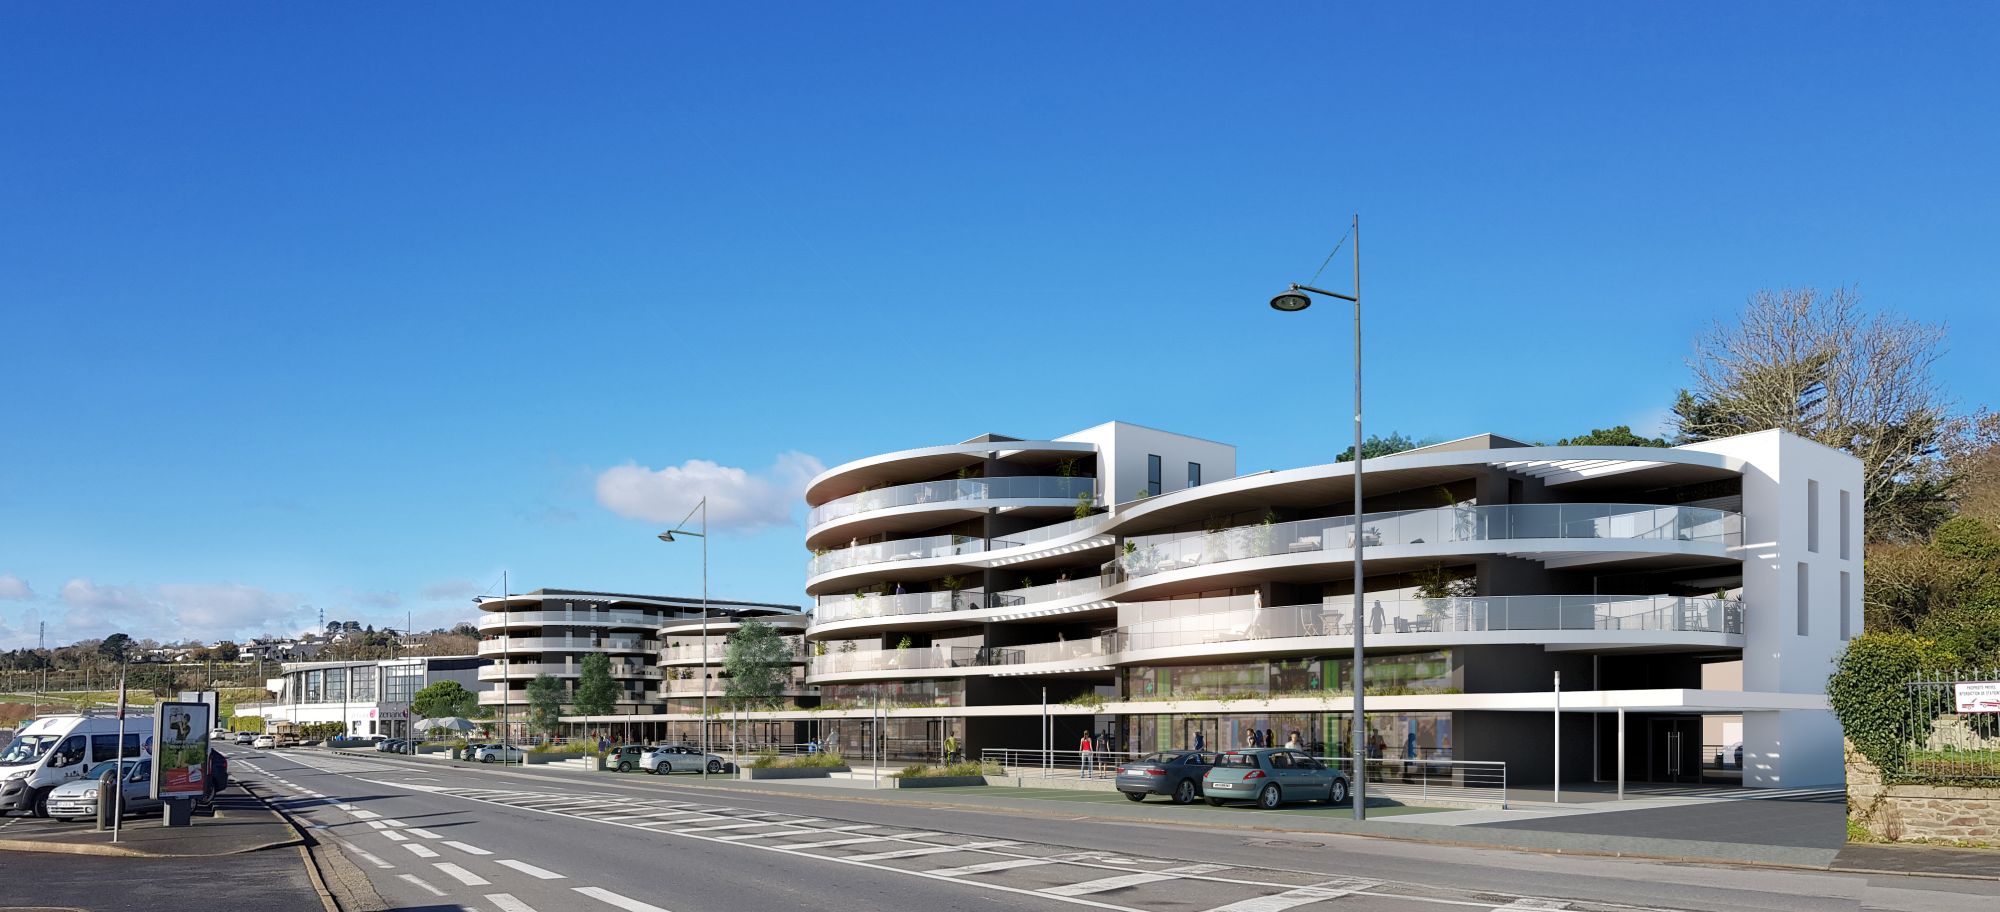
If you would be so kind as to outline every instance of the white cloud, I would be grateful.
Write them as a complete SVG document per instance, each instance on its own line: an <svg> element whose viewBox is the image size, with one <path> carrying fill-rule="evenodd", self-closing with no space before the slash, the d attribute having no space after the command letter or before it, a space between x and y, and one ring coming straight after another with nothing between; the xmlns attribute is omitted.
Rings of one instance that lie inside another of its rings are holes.
<svg viewBox="0 0 2000 912"><path fill-rule="evenodd" d="M67 610L54 626L63 631L63 642L121 632L162 641L239 639L261 633L295 630L312 624L312 613L299 596L273 592L241 584L165 584L149 588L98 584L78 577L65 583L58 594Z"/></svg>
<svg viewBox="0 0 2000 912"><path fill-rule="evenodd" d="M742 530L790 523L793 509L801 504L806 483L825 468L819 460L807 454L791 452L780 455L772 467L756 472L698 459L656 470L630 463L601 472L596 479L596 496L599 504L622 516L662 523L679 521L705 495L708 499L708 522L712 528Z"/></svg>
<svg viewBox="0 0 2000 912"><path fill-rule="evenodd" d="M0 574L0 600L28 601L37 598L30 586L23 580L11 574Z"/></svg>

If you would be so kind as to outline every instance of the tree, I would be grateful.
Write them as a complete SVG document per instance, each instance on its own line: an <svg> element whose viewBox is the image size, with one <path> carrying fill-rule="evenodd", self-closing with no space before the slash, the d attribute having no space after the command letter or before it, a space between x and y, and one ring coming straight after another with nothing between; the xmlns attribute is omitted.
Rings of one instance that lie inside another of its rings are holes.
<svg viewBox="0 0 2000 912"><path fill-rule="evenodd" d="M531 680L527 688L527 721L530 728L548 735L554 735L558 727L565 695L561 684L553 675L543 673Z"/></svg>
<svg viewBox="0 0 2000 912"><path fill-rule="evenodd" d="M1610 428L1594 429L1586 434L1575 437L1561 439L1554 445L1561 446L1619 446L1668 447L1672 445L1665 439L1644 437L1636 434L1626 425L1618 425Z"/></svg>
<svg viewBox="0 0 2000 912"><path fill-rule="evenodd" d="M132 639L125 633L114 633L100 641L97 645L95 650L96 654L112 663L121 664L129 661L132 649Z"/></svg>
<svg viewBox="0 0 2000 912"><path fill-rule="evenodd" d="M410 708L418 715L425 718L438 718L468 715L477 705L477 696L457 682L448 680L432 683L413 695Z"/></svg>
<svg viewBox="0 0 2000 912"><path fill-rule="evenodd" d="M1362 452L1364 458L1372 459L1417 448L1435 442L1434 440L1416 441L1400 433L1393 433L1386 438L1370 434L1363 443ZM1335 459L1337 463L1352 461L1354 457L1354 449L1351 445Z"/></svg>
<svg viewBox="0 0 2000 912"><path fill-rule="evenodd" d="M610 664L608 656L602 653L593 653L585 656L581 665L580 679L573 700L573 705L577 714L588 716L608 715L615 711L617 700L622 690L610 675Z"/></svg>
<svg viewBox="0 0 2000 912"><path fill-rule="evenodd" d="M723 664L726 674L724 694L738 709L775 708L780 702L793 652L776 628L761 621L749 618L729 637Z"/></svg>
<svg viewBox="0 0 2000 912"><path fill-rule="evenodd" d="M1871 539L1881 541L1918 540L1949 515L1950 480L1936 471L1942 445L1950 430L1949 405L1930 370L1942 353L1943 327L1885 314L1863 315L1857 294L1845 287L1828 294L1807 288L1757 292L1749 301L1738 324L1715 323L1698 338L1689 365L1695 378L1691 389L1680 391L1674 408L1677 437L1684 443L1778 428L1852 454L1863 463L1863 499Z"/></svg>

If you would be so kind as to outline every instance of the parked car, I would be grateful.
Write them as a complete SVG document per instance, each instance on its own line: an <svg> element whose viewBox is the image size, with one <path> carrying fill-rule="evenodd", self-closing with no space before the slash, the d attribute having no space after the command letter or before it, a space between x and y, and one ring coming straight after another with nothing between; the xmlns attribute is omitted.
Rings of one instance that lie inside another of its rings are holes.
<svg viewBox="0 0 2000 912"><path fill-rule="evenodd" d="M218 728L211 731L210 735L211 741L219 741L228 739L232 734L228 730Z"/></svg>
<svg viewBox="0 0 2000 912"><path fill-rule="evenodd" d="M517 746L496 744L481 746L473 752L473 758L481 763L504 762L525 762L525 752Z"/></svg>
<svg viewBox="0 0 2000 912"><path fill-rule="evenodd" d="M249 732L239 732L234 735L234 743L244 745L249 745L256 740L257 736L253 733Z"/></svg>
<svg viewBox="0 0 2000 912"><path fill-rule="evenodd" d="M267 734L258 736L254 738L250 746L256 749L276 749L277 741L275 737Z"/></svg>
<svg viewBox="0 0 2000 912"><path fill-rule="evenodd" d="M636 768L645 768L644 755L653 748L645 745L628 744L613 747L605 758L607 766L620 772L629 772Z"/></svg>
<svg viewBox="0 0 2000 912"><path fill-rule="evenodd" d="M1223 752L1203 778L1203 793L1208 805L1219 806L1232 801L1253 801L1261 808L1272 809L1287 801L1318 800L1336 804L1348 800L1349 784L1346 775L1302 751L1281 748Z"/></svg>
<svg viewBox="0 0 2000 912"><path fill-rule="evenodd" d="M63 784L52 790L47 799L48 816L64 821L96 816L103 776L119 765L121 761L107 760L88 769L83 777ZM132 816L135 812L159 809L161 802L151 797L150 758L129 758L122 761L124 769L121 778L125 816Z"/></svg>
<svg viewBox="0 0 2000 912"><path fill-rule="evenodd" d="M46 816L46 800L55 788L81 778L95 763L140 754L144 732L150 730L153 719L145 716L128 717L121 749L118 720L114 716L91 714L66 714L40 717L24 725L0 755L0 815L8 811L24 811L37 816Z"/></svg>
<svg viewBox="0 0 2000 912"><path fill-rule="evenodd" d="M1191 804L1202 796L1202 780L1210 768L1214 766L1216 755L1212 752L1186 750L1155 752L1119 765L1114 783L1116 788L1133 802L1142 801L1149 795L1169 796L1175 804Z"/></svg>
<svg viewBox="0 0 2000 912"><path fill-rule="evenodd" d="M642 766L649 772L663 775L681 771L699 772L705 770L711 774L720 774L730 765L718 755L702 752L698 748L679 746L656 746L646 751L642 756Z"/></svg>

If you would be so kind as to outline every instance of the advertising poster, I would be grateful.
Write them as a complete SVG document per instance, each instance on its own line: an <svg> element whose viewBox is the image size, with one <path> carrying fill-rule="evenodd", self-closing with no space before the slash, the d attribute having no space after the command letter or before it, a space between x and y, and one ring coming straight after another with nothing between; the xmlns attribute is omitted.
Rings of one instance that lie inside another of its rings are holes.
<svg viewBox="0 0 2000 912"><path fill-rule="evenodd" d="M209 734L212 724L210 707L202 703L180 702L164 702L158 705L154 719L152 785L154 798L198 797L204 792L208 773L209 753Z"/></svg>

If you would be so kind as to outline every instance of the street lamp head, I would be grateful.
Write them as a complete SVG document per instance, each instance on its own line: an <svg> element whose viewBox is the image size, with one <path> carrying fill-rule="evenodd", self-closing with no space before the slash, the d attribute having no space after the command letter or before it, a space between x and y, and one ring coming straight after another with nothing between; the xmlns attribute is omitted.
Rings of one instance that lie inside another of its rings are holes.
<svg viewBox="0 0 2000 912"><path fill-rule="evenodd" d="M1295 312L1307 309L1311 303L1310 298L1295 287L1275 295L1270 301L1270 305L1273 309L1284 312Z"/></svg>
<svg viewBox="0 0 2000 912"><path fill-rule="evenodd" d="M674 535L672 531L667 531L658 534L657 538L664 542L671 543L675 541Z"/></svg>

